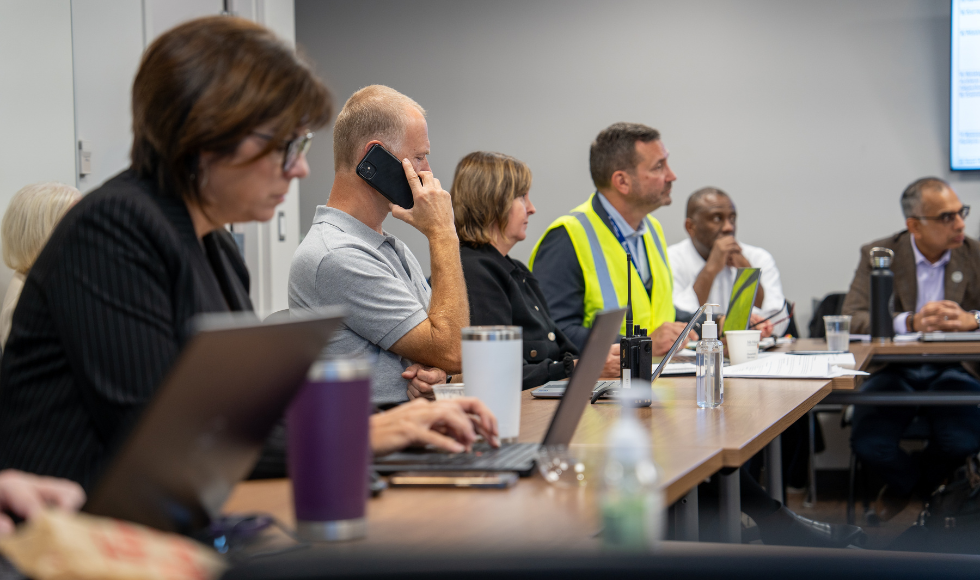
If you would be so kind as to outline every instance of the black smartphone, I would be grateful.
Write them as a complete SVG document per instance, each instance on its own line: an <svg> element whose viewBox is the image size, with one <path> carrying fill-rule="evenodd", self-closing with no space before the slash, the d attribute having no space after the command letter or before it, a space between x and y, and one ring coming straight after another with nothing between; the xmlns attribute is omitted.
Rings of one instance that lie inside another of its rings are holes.
<svg viewBox="0 0 980 580"><path fill-rule="evenodd" d="M411 209L414 205L414 197L401 162L383 147L379 144L375 144L369 150L356 168L356 173L383 196L391 202L406 209Z"/></svg>

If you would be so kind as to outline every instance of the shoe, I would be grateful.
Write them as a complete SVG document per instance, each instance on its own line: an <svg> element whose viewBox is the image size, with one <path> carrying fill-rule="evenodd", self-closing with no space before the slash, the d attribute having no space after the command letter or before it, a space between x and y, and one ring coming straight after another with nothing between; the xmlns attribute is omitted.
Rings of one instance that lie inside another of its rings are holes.
<svg viewBox="0 0 980 580"><path fill-rule="evenodd" d="M757 522L763 544L770 545L839 548L861 545L866 537L863 531L859 526L843 524L832 524L811 520L801 516L782 505L779 510Z"/></svg>
<svg viewBox="0 0 980 580"><path fill-rule="evenodd" d="M875 519L880 522L885 522L890 520L903 511L908 505L911 498L911 494L900 494L895 492L886 484L880 491L877 498L874 503L873 508Z"/></svg>

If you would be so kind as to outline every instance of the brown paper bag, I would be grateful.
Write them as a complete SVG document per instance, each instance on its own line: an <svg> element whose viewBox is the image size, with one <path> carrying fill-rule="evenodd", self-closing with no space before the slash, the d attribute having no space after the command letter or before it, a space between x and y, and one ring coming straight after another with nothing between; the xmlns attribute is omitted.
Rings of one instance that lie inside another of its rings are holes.
<svg viewBox="0 0 980 580"><path fill-rule="evenodd" d="M73 514L51 509L34 518L12 535L0 539L0 552L24 574L37 580L137 579L156 580L176 580L180 579L207 580L218 577L227 566L216 552L187 538L154 530L135 524L83 514Z"/></svg>

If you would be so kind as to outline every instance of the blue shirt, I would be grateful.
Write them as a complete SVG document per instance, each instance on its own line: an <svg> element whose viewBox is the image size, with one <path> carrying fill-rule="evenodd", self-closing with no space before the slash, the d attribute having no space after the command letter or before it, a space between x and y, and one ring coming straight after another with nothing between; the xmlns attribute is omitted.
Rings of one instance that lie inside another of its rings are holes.
<svg viewBox="0 0 980 580"><path fill-rule="evenodd" d="M931 263L919 250L915 242L914 235L909 235L915 260L916 270L917 295L915 312L919 311L929 302L944 300L945 294L945 268L951 257L951 251L947 250L935 264ZM906 312L898 315L893 319L893 326L896 334L902 334L907 333L907 317L913 313Z"/></svg>
<svg viewBox="0 0 980 580"><path fill-rule="evenodd" d="M651 275L643 237L647 230L647 221L642 219L639 229L634 230L621 215L601 193L597 192L597 196L602 206L608 214L611 221L615 223L624 237L635 266L642 281L646 284L650 283Z"/></svg>

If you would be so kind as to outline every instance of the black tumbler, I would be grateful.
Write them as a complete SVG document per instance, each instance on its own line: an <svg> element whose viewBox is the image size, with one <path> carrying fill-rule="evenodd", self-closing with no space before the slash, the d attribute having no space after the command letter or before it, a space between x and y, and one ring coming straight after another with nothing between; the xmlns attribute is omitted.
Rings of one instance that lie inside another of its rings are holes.
<svg viewBox="0 0 980 580"><path fill-rule="evenodd" d="M870 281L870 313L871 337L873 341L884 342L894 337L892 302L894 283L894 276L890 268L890 264L893 258L893 253L889 248L873 247L870 253L871 266Z"/></svg>

